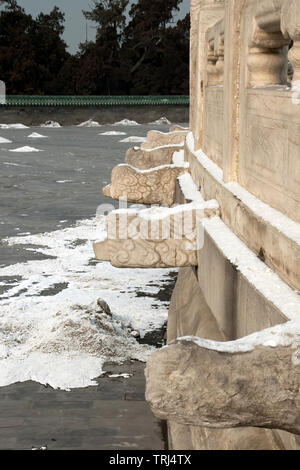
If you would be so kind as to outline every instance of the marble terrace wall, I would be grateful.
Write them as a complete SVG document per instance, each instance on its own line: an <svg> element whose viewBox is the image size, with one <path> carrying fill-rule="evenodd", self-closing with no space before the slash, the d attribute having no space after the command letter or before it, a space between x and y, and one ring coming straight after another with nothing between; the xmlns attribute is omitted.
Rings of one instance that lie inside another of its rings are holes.
<svg viewBox="0 0 300 470"><path fill-rule="evenodd" d="M108 260L117 267L179 267L179 274L169 310L167 347L156 351L149 359L146 369L146 397L155 415L168 421L169 447L175 449L300 449L300 210L300 0L191 0L190 101L190 129L172 128L169 133L150 133L143 148L130 150L125 165L113 171L112 183L104 192L117 199L121 197L147 204L155 202L159 193L161 207L113 212L108 218L107 237L94 245L97 258ZM182 221L188 213L190 222L184 230ZM133 226L141 233L145 229L142 237L131 231ZM146 191L153 184L161 190Z"/></svg>

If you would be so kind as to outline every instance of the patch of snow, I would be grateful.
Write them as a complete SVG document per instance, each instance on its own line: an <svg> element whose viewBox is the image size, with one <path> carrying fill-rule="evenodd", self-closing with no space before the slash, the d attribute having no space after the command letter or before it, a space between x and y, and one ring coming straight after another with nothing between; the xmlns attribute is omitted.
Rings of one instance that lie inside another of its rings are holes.
<svg viewBox="0 0 300 470"><path fill-rule="evenodd" d="M107 376L110 378L116 378L120 377L128 379L128 378L132 377L132 374L126 373L121 373L119 374L114 374Z"/></svg>
<svg viewBox="0 0 300 470"><path fill-rule="evenodd" d="M237 183L233 182L225 184L225 187L229 190L258 216L271 225L277 228L277 230L284 234L289 238L290 238L300 245L300 224L291 220L291 219L262 201L250 193L244 188Z"/></svg>
<svg viewBox="0 0 300 470"><path fill-rule="evenodd" d="M162 117L157 120L153 122L149 123L149 125L171 125L171 123L166 117Z"/></svg>
<svg viewBox="0 0 300 470"><path fill-rule="evenodd" d="M77 125L77 127L101 127L101 126L98 122L94 121L91 119L88 120Z"/></svg>
<svg viewBox="0 0 300 470"><path fill-rule="evenodd" d="M25 146L20 148L9 150L11 152L25 153L36 152L41 152L44 150L37 149L33 147L27 146Z"/></svg>
<svg viewBox="0 0 300 470"><path fill-rule="evenodd" d="M127 143L131 142L136 143L142 143L146 142L147 139L145 137L131 136L125 139L118 141L122 143Z"/></svg>
<svg viewBox="0 0 300 470"><path fill-rule="evenodd" d="M210 200L212 201L194 202L186 204L179 204L172 207L171 208L167 207L161 207L161 206L149 208L142 210L138 211L139 217L145 220L150 220L155 221L160 220L173 215L181 213L188 212L195 210L199 211L203 211L206 209L218 209L220 204L215 200Z"/></svg>
<svg viewBox="0 0 300 470"><path fill-rule="evenodd" d="M140 297L136 294L141 291L151 294L156 294L171 270L158 269L148 270L117 269L105 262L95 262L92 244L105 230L105 218L101 216L96 218L79 222L75 227L67 228L53 232L22 237L17 236L6 240L9 245L23 245L25 249L53 257L49 259L30 261L0 268L0 277L21 275L22 279L13 285L7 284L7 289L0 297L0 387L19 381L34 380L55 388L68 389L96 384L93 379L103 372L104 361L119 363L132 359L145 361L154 348L150 346L139 344L131 334L132 330L138 330L143 337L146 332L160 328L167 319L167 305L152 297ZM100 297L108 301L113 317L100 313L96 300Z"/></svg>
<svg viewBox="0 0 300 470"><path fill-rule="evenodd" d="M1 137L0 138L0 143L2 144L7 143L11 143L13 142L8 139Z"/></svg>
<svg viewBox="0 0 300 470"><path fill-rule="evenodd" d="M29 128L29 127L19 123L15 123L17 124L0 124L0 129L25 129Z"/></svg>
<svg viewBox="0 0 300 470"><path fill-rule="evenodd" d="M204 201L203 197L200 191L198 190L196 185L190 173L183 173L185 174L181 175L177 178L181 189L186 200L201 202L205 202Z"/></svg>
<svg viewBox="0 0 300 470"><path fill-rule="evenodd" d="M108 136L113 136L128 135L124 132L116 131L109 131L101 133L97 134L99 135Z"/></svg>
<svg viewBox="0 0 300 470"><path fill-rule="evenodd" d="M59 128L62 126L59 123L51 120L48 121L46 121L43 125L42 123L40 127L53 128Z"/></svg>
<svg viewBox="0 0 300 470"><path fill-rule="evenodd" d="M118 125L127 126L136 126L140 125L140 124L133 120L125 119L124 119L120 121L113 124L113 125L118 126Z"/></svg>
<svg viewBox="0 0 300 470"><path fill-rule="evenodd" d="M223 342L219 342L200 338L191 336L181 337L176 340L181 341L189 341L194 343L198 346L206 349L233 354L236 353L243 353L252 351L259 346L272 347L274 348L278 346L289 347L289 346L296 350L300 345L300 321L299 320L290 321L252 334L234 341ZM296 359L294 359L295 364L296 366Z"/></svg>
<svg viewBox="0 0 300 470"><path fill-rule="evenodd" d="M55 182L58 183L60 184L73 182L73 180L59 180Z"/></svg>
<svg viewBox="0 0 300 470"><path fill-rule="evenodd" d="M167 148L173 148L183 149L184 145L184 142L177 144L169 144L160 146L153 148L148 149L146 148L141 149L145 152L153 152L160 149ZM136 147L134 148L140 150L140 147Z"/></svg>
<svg viewBox="0 0 300 470"><path fill-rule="evenodd" d="M250 284L276 307L289 319L300 318L300 297L297 292L291 288L273 271L250 250L227 226L218 216L210 219L203 219L201 222L206 231L214 241L218 248L224 255L248 281Z"/></svg>
<svg viewBox="0 0 300 470"><path fill-rule="evenodd" d="M172 160L175 165L182 165L184 162L184 150L180 150L173 153L173 155Z"/></svg>
<svg viewBox="0 0 300 470"><path fill-rule="evenodd" d="M161 165L156 167L153 167L149 169L144 169L146 170L139 169L131 165L124 163L126 164L120 164L116 166L125 166L129 167L135 171L136 173L145 174L150 173L154 171L157 171L168 168L186 168L186 170L190 166L188 162L183 162L181 163Z"/></svg>
<svg viewBox="0 0 300 470"><path fill-rule="evenodd" d="M189 127L179 126L181 125L176 125L176 129L177 128L182 131L185 131L183 132L189 131ZM178 130L174 131L172 132L178 132Z"/></svg>
<svg viewBox="0 0 300 470"><path fill-rule="evenodd" d="M29 138L48 138L48 137L35 132L34 132L27 137Z"/></svg>

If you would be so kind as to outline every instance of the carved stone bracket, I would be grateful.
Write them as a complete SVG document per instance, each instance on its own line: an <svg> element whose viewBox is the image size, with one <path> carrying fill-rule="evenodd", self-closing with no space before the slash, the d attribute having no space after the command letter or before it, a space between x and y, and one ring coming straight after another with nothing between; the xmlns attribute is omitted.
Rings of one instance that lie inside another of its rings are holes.
<svg viewBox="0 0 300 470"><path fill-rule="evenodd" d="M146 142L141 144L141 149L153 149L161 146L170 145L176 145L180 144L183 145L185 138L188 133L188 130L183 131L177 131L166 133L161 132L156 130L152 130L148 132Z"/></svg>
<svg viewBox="0 0 300 470"><path fill-rule="evenodd" d="M171 145L162 146L151 149L143 149L139 147L132 147L127 151L125 160L127 164L132 166L138 169L143 170L149 169L164 165L170 165L172 162L173 153L182 149L183 149L183 144Z"/></svg>
<svg viewBox="0 0 300 470"><path fill-rule="evenodd" d="M197 251L203 247L203 237L201 219L218 214L219 207L217 201L209 201L201 204L197 203L186 204L169 209L159 207L141 210L134 209L114 211L107 216L107 238L93 244L96 258L103 261L109 261L113 266L121 268L155 268L197 266Z"/></svg>
<svg viewBox="0 0 300 470"><path fill-rule="evenodd" d="M170 206L175 203L175 186L177 177L186 172L188 165L183 163L182 166L169 165L150 170L139 170L131 166L125 164L116 166L112 171L111 180L111 184L103 188L103 194L117 200L125 198L128 202L142 204L156 204Z"/></svg>
<svg viewBox="0 0 300 470"><path fill-rule="evenodd" d="M167 419L181 424L217 428L227 428L251 426L285 430L300 435L300 333L299 320L294 325L284 324L277 327L279 340L276 346L276 337L271 334L266 339L264 330L255 334L262 337L261 345L249 346L250 337L227 343L219 343L198 338L182 338L171 345L152 354L146 366L146 397L155 415L161 419Z"/></svg>

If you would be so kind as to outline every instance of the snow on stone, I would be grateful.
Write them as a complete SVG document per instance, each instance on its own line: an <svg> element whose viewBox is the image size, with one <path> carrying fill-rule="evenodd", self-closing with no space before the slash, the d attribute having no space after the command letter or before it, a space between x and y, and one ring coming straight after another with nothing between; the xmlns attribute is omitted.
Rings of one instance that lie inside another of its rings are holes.
<svg viewBox="0 0 300 470"><path fill-rule="evenodd" d="M24 129L29 128L29 127L19 123L15 123L17 124L0 124L0 129Z"/></svg>
<svg viewBox="0 0 300 470"><path fill-rule="evenodd" d="M12 238L5 240L10 245L23 245L25 249L44 254L52 259L30 261L0 268L0 279L10 276L22 276L21 280L12 285L6 284L7 289L0 297L0 386L20 381L32 380L66 390L76 387L84 387L95 384L93 379L102 373L105 360L120 363L130 359L145 361L154 348L139 344L132 335L132 331L138 331L143 339L146 332L159 328L163 325L167 318L167 305L152 297L138 297L137 292L141 291L151 294L157 294L163 283L168 277L170 270L117 269L105 262L94 262L92 242L105 232L105 218L101 216L93 219L80 221L76 226L48 233ZM112 318L100 312L97 303L99 296L111 306Z"/></svg>
<svg viewBox="0 0 300 470"><path fill-rule="evenodd" d="M118 125L127 126L136 126L140 125L140 124L133 120L125 119L124 119L120 121L113 124L113 125L118 126Z"/></svg>
<svg viewBox="0 0 300 470"><path fill-rule="evenodd" d="M13 152L24 153L37 152L41 152L44 150L37 149L33 147L28 146L24 146L16 149L12 149L8 151Z"/></svg>
<svg viewBox="0 0 300 470"><path fill-rule="evenodd" d="M0 138L0 142L1 144L4 143L2 144L7 143L11 143L13 142L8 139L1 137Z"/></svg>
<svg viewBox="0 0 300 470"><path fill-rule="evenodd" d="M202 224L206 231L211 237L224 255L248 281L251 284L289 319L300 318L300 296L291 288L273 271L250 250L227 226L218 216L210 219L203 219Z"/></svg>
<svg viewBox="0 0 300 470"><path fill-rule="evenodd" d="M127 133L119 131L109 131L101 133L97 134L99 135L106 136L114 136L127 135Z"/></svg>
<svg viewBox="0 0 300 470"><path fill-rule="evenodd" d="M120 164L117 166L124 166L129 167L135 171L136 173L145 174L164 169L171 168L169 169L176 168L186 168L186 170L190 166L188 162L179 162L175 164L170 164L162 165L155 167L150 168L145 170L139 169L131 165L124 163L125 164Z"/></svg>
<svg viewBox="0 0 300 470"><path fill-rule="evenodd" d="M295 365L299 364L297 356L299 355L300 337L300 320L294 320L260 331L234 341L223 342L219 342L191 336L181 337L176 340L181 341L190 341L203 348L231 354L249 352L259 346L272 347L274 348L279 346L286 347L291 347L295 350L295 354L292 360Z"/></svg>
<svg viewBox="0 0 300 470"><path fill-rule="evenodd" d="M130 143L128 142L137 143L142 143L146 142L147 139L144 137L135 136L131 136L129 137L121 140L118 142L125 143Z"/></svg>
<svg viewBox="0 0 300 470"><path fill-rule="evenodd" d="M77 127L101 127L101 126L98 122L94 121L91 119L88 120L77 125Z"/></svg>
<svg viewBox="0 0 300 470"><path fill-rule="evenodd" d="M255 215L276 228L279 231L289 238L300 244L300 224L299 224L254 196L236 182L224 183L223 178L223 171L213 162L206 156L202 150L194 151L194 141L193 134L189 133L187 137L187 144L189 149L203 166L215 179L243 202L247 206L248 206Z"/></svg>
<svg viewBox="0 0 300 470"><path fill-rule="evenodd" d="M166 117L162 117L157 120L153 122L149 123L149 125L171 125L171 123Z"/></svg>
<svg viewBox="0 0 300 470"><path fill-rule="evenodd" d="M203 197L201 193L197 188L197 187L190 174L191 173L186 173L182 175L181 175L177 178L181 189L186 200L201 202L205 201L204 200Z"/></svg>
<svg viewBox="0 0 300 470"><path fill-rule="evenodd" d="M26 165L18 164L10 162L1 162L1 164L9 166L23 167L27 168L32 166L30 165Z"/></svg>
<svg viewBox="0 0 300 470"><path fill-rule="evenodd" d="M62 126L59 123L51 120L48 121L46 121L43 125L42 123L40 127L53 128L59 128Z"/></svg>
<svg viewBox="0 0 300 470"><path fill-rule="evenodd" d="M291 288L274 272L270 269L237 237L232 232L222 221L219 217L209 219L203 219L202 224L207 232L227 259L236 266L236 268L255 288L259 292L264 296L287 317L287 322L260 331L239 339L233 341L223 342L219 342L191 336L177 338L177 341L187 341L192 342L203 348L228 353L238 353L249 352L259 346L272 347L282 346L285 347L290 347L296 351L292 356L292 361L295 365L299 365L300 339L300 295Z"/></svg>
<svg viewBox="0 0 300 470"><path fill-rule="evenodd" d="M198 160L202 165L217 181L222 182L223 182L223 172L221 168L217 165L208 157L205 154L201 149L196 151L194 149L194 138L192 132L190 132L187 136L186 140L189 150L195 155Z"/></svg>
<svg viewBox="0 0 300 470"><path fill-rule="evenodd" d="M35 132L31 133L33 134L28 135L28 138L48 138L48 137Z"/></svg>
<svg viewBox="0 0 300 470"><path fill-rule="evenodd" d="M184 163L184 150L180 150L173 153L173 155L172 160L174 164L181 165Z"/></svg>
<svg viewBox="0 0 300 470"><path fill-rule="evenodd" d="M126 373L121 373L119 374L114 374L107 376L110 378L118 378L120 377L128 379L128 378L132 377L132 374Z"/></svg>
<svg viewBox="0 0 300 470"><path fill-rule="evenodd" d="M254 196L241 186L237 183L232 182L224 185L229 190L253 211L256 215L260 217L264 220L277 228L280 232L284 234L289 238L293 239L296 243L300 244L300 224L292 220L279 211L278 211Z"/></svg>
<svg viewBox="0 0 300 470"><path fill-rule="evenodd" d="M189 212L195 210L199 211L203 211L206 209L218 209L219 205L216 200L207 201L197 202L197 201L186 204L179 204L172 207L161 207L163 206L153 207L138 211L139 217L145 220L152 220L152 221L164 219L166 217L185 212Z"/></svg>

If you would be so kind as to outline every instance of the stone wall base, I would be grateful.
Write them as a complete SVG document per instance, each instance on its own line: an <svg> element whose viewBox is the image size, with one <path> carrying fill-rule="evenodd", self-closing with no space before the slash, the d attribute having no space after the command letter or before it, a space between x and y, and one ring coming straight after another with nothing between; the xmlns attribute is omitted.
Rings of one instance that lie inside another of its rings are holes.
<svg viewBox="0 0 300 470"><path fill-rule="evenodd" d="M284 431L256 428L213 429L195 426L187 426L172 421L168 422L169 448L173 450L300 450L300 437ZM206 302L198 281L197 270L193 268L180 268L178 279L173 293L169 312L168 333L168 343L180 336L192 335L224 342L226 337L219 327L218 322ZM251 291L247 291L248 300L251 304Z"/></svg>

